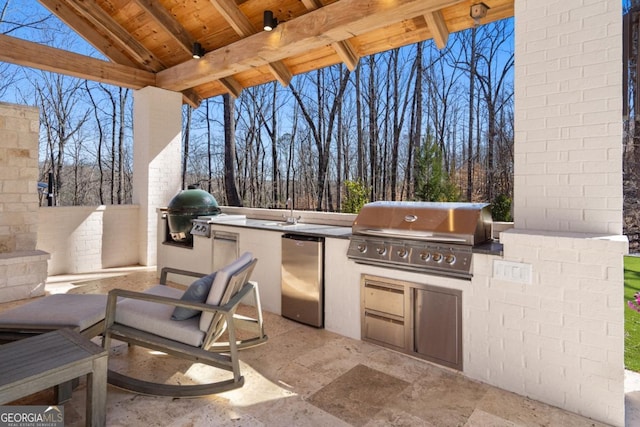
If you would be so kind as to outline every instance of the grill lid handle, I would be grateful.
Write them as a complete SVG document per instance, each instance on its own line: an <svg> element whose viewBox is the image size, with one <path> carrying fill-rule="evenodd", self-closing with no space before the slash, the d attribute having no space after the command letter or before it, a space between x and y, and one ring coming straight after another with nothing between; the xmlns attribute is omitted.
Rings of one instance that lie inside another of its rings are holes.
<svg viewBox="0 0 640 427"><path fill-rule="evenodd" d="M404 217L404 221L408 223L412 223L416 221L418 218L418 216L417 215L409 214L411 215L407 215Z"/></svg>

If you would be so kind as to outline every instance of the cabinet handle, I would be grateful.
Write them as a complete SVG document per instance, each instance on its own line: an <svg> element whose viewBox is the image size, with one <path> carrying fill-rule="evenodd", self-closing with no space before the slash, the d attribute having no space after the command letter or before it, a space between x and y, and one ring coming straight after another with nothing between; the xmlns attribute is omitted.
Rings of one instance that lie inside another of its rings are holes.
<svg viewBox="0 0 640 427"><path fill-rule="evenodd" d="M404 293L403 289L399 289L378 285L369 283L365 283L365 288L369 288L382 291L394 293L403 295Z"/></svg>

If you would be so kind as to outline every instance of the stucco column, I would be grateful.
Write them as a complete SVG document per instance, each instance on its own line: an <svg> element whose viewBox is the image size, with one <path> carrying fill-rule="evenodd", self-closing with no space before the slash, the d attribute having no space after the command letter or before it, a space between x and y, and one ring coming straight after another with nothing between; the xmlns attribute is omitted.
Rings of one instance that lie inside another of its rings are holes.
<svg viewBox="0 0 640 427"><path fill-rule="evenodd" d="M147 87L134 93L134 156L133 203L140 205L139 226L139 261L141 265L155 265L157 253L157 216L156 209L167 205L171 198L181 189L181 138L182 94L151 87Z"/></svg>

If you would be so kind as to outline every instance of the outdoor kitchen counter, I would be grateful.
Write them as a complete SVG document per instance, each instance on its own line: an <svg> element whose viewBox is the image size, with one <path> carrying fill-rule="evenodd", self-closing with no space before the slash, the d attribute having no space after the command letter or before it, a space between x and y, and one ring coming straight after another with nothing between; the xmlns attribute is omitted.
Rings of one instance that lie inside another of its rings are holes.
<svg viewBox="0 0 640 427"><path fill-rule="evenodd" d="M212 217L207 221L213 225L222 225L227 226L249 228L287 233L324 237L341 238L348 239L351 234L351 227L340 226L300 222L296 224L287 224L282 221L246 218L240 215L221 215L216 217Z"/></svg>
<svg viewBox="0 0 640 427"><path fill-rule="evenodd" d="M223 215L209 218L208 222L213 225L224 225L228 226L249 228L287 233L292 233L312 236L338 238L346 239L350 238L352 231L351 227L322 224L301 222L295 224L287 224L281 221L266 219L257 219L247 218L243 215ZM503 256L503 245L496 240L486 242L473 248L473 252L482 254Z"/></svg>
<svg viewBox="0 0 640 427"><path fill-rule="evenodd" d="M282 224L282 212L256 212L265 215L259 219L253 218L243 212L237 214L233 212L211 217L201 217L193 221L206 222L211 228L212 237L217 233L237 234L237 253L249 251L259 260L252 276L259 283L262 308L272 313L281 314L281 235L291 233L325 237L325 267L324 271L325 309L325 329L355 339L361 339L361 299L360 284L362 274L371 274L382 277L390 277L409 282L433 284L435 276L412 271L404 271L356 263L347 256L352 230L351 224L354 218L328 218L327 223L321 224L303 216L308 212L302 212L302 222L295 225ZM478 248L477 264L484 271L489 269L490 257L502 255L502 244L488 243ZM444 286L459 289L468 287L471 282L454 278L438 277L438 282ZM195 246L201 247L209 241L205 236L195 236ZM194 257L189 250L189 260L197 258L199 265L210 256L210 253Z"/></svg>

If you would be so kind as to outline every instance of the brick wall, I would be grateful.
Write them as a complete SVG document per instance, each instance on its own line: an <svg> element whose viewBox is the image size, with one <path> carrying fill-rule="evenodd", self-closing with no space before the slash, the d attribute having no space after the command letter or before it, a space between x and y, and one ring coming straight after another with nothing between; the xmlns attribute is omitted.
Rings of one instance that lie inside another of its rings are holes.
<svg viewBox="0 0 640 427"><path fill-rule="evenodd" d="M49 275L97 271L105 268L134 265L138 265L138 247L139 207L132 205L126 206L106 206L46 207L40 208L37 216L40 223L38 234L38 248L51 254L48 270Z"/></svg>
<svg viewBox="0 0 640 427"><path fill-rule="evenodd" d="M622 122L621 81L622 47L621 2L610 1L556 0L533 1L516 0L515 5L515 56L516 141L514 149L515 167L514 217L516 228L622 234Z"/></svg>
<svg viewBox="0 0 640 427"><path fill-rule="evenodd" d="M464 294L465 320L465 374L482 381L613 425L624 425L624 305L622 300L623 256L628 251L625 236L589 236L578 233L534 232L513 229L501 234L505 252L503 259L531 266L533 273L530 283L523 284L494 278L493 263L500 257L474 256L474 275L472 285Z"/></svg>
<svg viewBox="0 0 640 427"><path fill-rule="evenodd" d="M475 378L613 425L624 426L624 337L623 258L629 249L626 237L622 235L622 23L621 2L574 0L515 0L515 63L514 228L501 234L504 250L504 259L476 257L473 285L464 299L468 317L466 373ZM497 276L494 270L497 261L515 262L519 268L530 268L530 279L524 284Z"/></svg>

